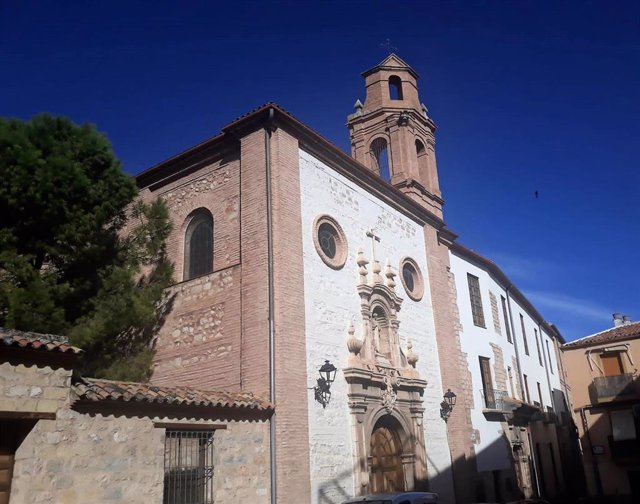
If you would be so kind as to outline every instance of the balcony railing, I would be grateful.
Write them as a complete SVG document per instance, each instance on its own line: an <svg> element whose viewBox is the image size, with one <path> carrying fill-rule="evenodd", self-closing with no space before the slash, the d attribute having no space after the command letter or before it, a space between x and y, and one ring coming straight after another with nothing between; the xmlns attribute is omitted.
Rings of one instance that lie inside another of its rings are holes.
<svg viewBox="0 0 640 504"><path fill-rule="evenodd" d="M631 397L638 394L637 388L634 384L634 375L629 373L617 375L595 377L593 380L593 387L597 401L602 402L610 401L618 398L622 399Z"/></svg>
<svg viewBox="0 0 640 504"><path fill-rule="evenodd" d="M505 411L504 400L507 395L507 391L503 390L489 389L481 389L481 394L483 398L485 409L500 411Z"/></svg>

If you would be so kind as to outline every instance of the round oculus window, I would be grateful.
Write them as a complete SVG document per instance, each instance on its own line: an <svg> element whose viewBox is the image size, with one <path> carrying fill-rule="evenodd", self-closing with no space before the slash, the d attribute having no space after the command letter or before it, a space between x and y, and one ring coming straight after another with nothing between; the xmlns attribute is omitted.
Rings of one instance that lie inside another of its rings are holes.
<svg viewBox="0 0 640 504"><path fill-rule="evenodd" d="M414 301L418 301L422 298L424 291L424 286L422 274L416 262L412 259L407 257L401 261L401 277L403 285L408 296Z"/></svg>
<svg viewBox="0 0 640 504"><path fill-rule="evenodd" d="M313 237L315 246L318 253L322 260L329 266L334 269L339 269L343 267L346 261L347 251L347 244L345 235L340 225L330 216L324 215L315 219L313 229Z"/></svg>
<svg viewBox="0 0 640 504"><path fill-rule="evenodd" d="M335 230L332 226L325 222L321 224L318 230L318 240L321 248L324 254L331 259L335 258L336 252L336 234Z"/></svg>

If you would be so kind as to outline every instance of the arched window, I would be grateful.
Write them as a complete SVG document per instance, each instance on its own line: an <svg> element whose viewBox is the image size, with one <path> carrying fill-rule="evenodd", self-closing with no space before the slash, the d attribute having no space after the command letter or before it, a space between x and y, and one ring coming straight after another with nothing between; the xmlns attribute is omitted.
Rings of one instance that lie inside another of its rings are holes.
<svg viewBox="0 0 640 504"><path fill-rule="evenodd" d="M389 78L389 95L391 100L403 100L402 83L400 77L394 75Z"/></svg>
<svg viewBox="0 0 640 504"><path fill-rule="evenodd" d="M185 235L184 272L184 280L188 280L211 272L213 269L213 218L210 212L205 209L199 209L191 214L191 219L187 227Z"/></svg>
<svg viewBox="0 0 640 504"><path fill-rule="evenodd" d="M428 161L427 152L425 147L423 143L417 138L415 141L419 172L424 181L428 180L427 179L428 173Z"/></svg>
<svg viewBox="0 0 640 504"><path fill-rule="evenodd" d="M385 180L390 182L391 178L389 163L387 144L386 140L383 138L376 138L371 144L370 151L372 158L372 168Z"/></svg>

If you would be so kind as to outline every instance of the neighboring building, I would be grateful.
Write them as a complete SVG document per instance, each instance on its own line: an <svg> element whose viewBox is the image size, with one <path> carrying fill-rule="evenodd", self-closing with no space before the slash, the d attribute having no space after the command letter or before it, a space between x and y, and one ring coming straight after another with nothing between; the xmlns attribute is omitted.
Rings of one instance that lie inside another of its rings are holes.
<svg viewBox="0 0 640 504"><path fill-rule="evenodd" d="M385 491L426 488L438 492L442 503L473 502L490 469L478 467L478 430L487 428L473 390L482 388L471 376L479 365L464 358L460 328L450 250L457 236L445 226L435 155L435 125L418 95L416 72L394 54L364 73L367 97L347 119L353 153L351 158L274 103L264 105L222 128L222 133L137 175L143 199L164 198L174 227L167 252L176 265L176 282L171 291L172 308L158 337L153 382L251 392L272 402L276 410L270 421L270 499L279 503L339 503L354 495ZM546 360L557 369L556 337L522 296L510 302L513 310L526 316L527 331L539 330ZM553 390L562 390L558 379L547 378L545 365L530 371L531 400L521 402L518 412L528 418L542 409L535 406L538 382L545 408L551 407ZM555 471L547 460L559 439L551 433L540 442L549 493L558 494L564 477L559 459ZM504 366L514 365L512 380L520 386L523 371L534 364L513 365L513 350L504 346ZM320 367L338 368L334 382L317 381ZM441 404L448 389L460 396L452 412ZM523 476L522 493L513 479L510 494L533 493L531 481ZM550 412L539 428L545 432L554 430ZM506 488L508 475L500 475L499 484ZM495 383L494 389L506 390L505 382ZM511 458L509 449L495 453ZM497 296L507 291L492 286ZM535 430L526 423L525 433Z"/></svg>
<svg viewBox="0 0 640 504"><path fill-rule="evenodd" d="M583 452L584 471L589 495L601 499L605 497L614 502L640 503L640 380L638 376L638 366L640 362L640 322L631 322L629 317L614 314L614 327L566 344L562 348L566 368L570 370L567 379L571 394L573 413L577 425Z"/></svg>
<svg viewBox="0 0 640 504"><path fill-rule="evenodd" d="M203 391L182 387L159 387L145 384L82 378L75 375L73 370L83 352L71 346L64 337L0 329L0 504L77 504L90 502L131 503L214 502L261 501L268 487L268 418L272 411L270 404L249 394Z"/></svg>
<svg viewBox="0 0 640 504"><path fill-rule="evenodd" d="M579 459L563 378L563 371L557 348L565 341L555 327L547 323L526 298L494 263L457 243L451 246L451 271L455 278L460 323L461 345L470 373L465 392L468 396L474 430L472 436L479 475L476 490L476 500L484 502L502 502L515 499L522 494L529 498L539 494L548 499L556 499L564 495L575 495L575 464Z"/></svg>

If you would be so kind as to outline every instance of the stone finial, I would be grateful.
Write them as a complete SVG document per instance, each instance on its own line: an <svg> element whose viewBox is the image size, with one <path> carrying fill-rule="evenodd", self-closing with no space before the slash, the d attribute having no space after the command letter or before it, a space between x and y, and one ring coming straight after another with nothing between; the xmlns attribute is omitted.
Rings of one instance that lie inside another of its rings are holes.
<svg viewBox="0 0 640 504"><path fill-rule="evenodd" d="M412 350L413 346L411 340L408 340L407 347L407 351L406 355L407 361L411 367L415 369L416 365L417 362L419 358L417 354Z"/></svg>
<svg viewBox="0 0 640 504"><path fill-rule="evenodd" d="M379 261L375 259L373 260L372 271L373 273L372 278L373 284L379 284L383 283L382 278L380 274L381 270L381 266Z"/></svg>
<svg viewBox="0 0 640 504"><path fill-rule="evenodd" d="M392 269L389 259L387 259L387 261L385 271L385 275L387 279L386 283L387 287L388 287L393 290L395 288L396 284L395 280L394 279L396 275L395 274Z"/></svg>
<svg viewBox="0 0 640 504"><path fill-rule="evenodd" d="M357 99L354 105L354 109L355 107L356 111L360 111L363 107L363 106L362 102L358 99Z"/></svg>
<svg viewBox="0 0 640 504"><path fill-rule="evenodd" d="M428 110L425 104L423 103L421 103L421 106L423 114L425 118L429 119L428 112Z"/></svg>
<svg viewBox="0 0 640 504"><path fill-rule="evenodd" d="M349 322L348 331L347 346L349 351L353 356L357 356L361 350L363 345L363 341L355 337L355 331L354 327L353 322Z"/></svg>
<svg viewBox="0 0 640 504"><path fill-rule="evenodd" d="M359 274L359 284L363 285L367 285L367 281L368 271L366 266L369 262L366 259L362 247L358 249L356 262L359 268L358 270Z"/></svg>

